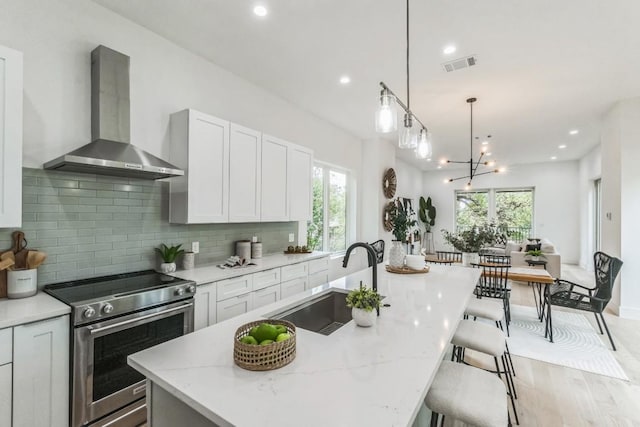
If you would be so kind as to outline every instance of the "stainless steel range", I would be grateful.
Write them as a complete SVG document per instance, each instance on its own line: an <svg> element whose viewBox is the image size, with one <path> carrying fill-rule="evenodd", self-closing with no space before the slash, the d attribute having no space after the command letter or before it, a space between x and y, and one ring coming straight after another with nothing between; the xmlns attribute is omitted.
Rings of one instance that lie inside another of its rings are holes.
<svg viewBox="0 0 640 427"><path fill-rule="evenodd" d="M145 387L145 377L126 364L128 355L192 332L194 320L193 300L196 290L196 283L149 271L137 272L47 285L44 291L71 306L72 329L71 334L71 418L73 427L87 426L98 427L115 426L122 427L137 426L146 422Z"/></svg>

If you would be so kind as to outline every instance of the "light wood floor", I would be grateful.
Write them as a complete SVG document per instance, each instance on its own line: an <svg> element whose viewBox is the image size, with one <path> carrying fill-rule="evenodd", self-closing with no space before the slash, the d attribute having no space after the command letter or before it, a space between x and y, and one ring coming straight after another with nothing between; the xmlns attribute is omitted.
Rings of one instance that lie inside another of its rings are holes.
<svg viewBox="0 0 640 427"><path fill-rule="evenodd" d="M513 360L517 374L515 378L518 395L517 406L521 426L528 427L573 426L640 426L640 321L622 319L611 313L605 313L605 317L613 336L617 349L613 354L631 380L629 382L521 357L513 356ZM593 283L593 274L572 265L563 265L563 278L582 284ZM530 288L525 285L514 284L511 299L512 304L533 306L533 298ZM586 317L597 331L597 327L593 315L586 313ZM602 341L610 348L610 344L605 334ZM445 425L461 426L464 424L446 422Z"/></svg>

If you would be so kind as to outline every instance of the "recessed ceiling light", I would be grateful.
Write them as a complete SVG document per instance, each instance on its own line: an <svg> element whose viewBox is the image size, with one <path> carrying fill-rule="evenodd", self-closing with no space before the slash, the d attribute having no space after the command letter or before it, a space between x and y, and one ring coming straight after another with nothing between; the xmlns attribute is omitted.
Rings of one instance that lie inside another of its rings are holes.
<svg viewBox="0 0 640 427"><path fill-rule="evenodd" d="M453 53L457 50L456 46L452 45L448 45L443 49L443 53L446 55L454 54Z"/></svg>
<svg viewBox="0 0 640 427"><path fill-rule="evenodd" d="M351 81L350 77L346 75L344 75L340 77L339 82L344 85L349 84Z"/></svg>
<svg viewBox="0 0 640 427"><path fill-rule="evenodd" d="M488 145L490 143L488 141L484 141L480 144L484 145Z"/></svg>
<svg viewBox="0 0 640 427"><path fill-rule="evenodd" d="M493 153L489 152L484 155L488 156L492 156L492 154Z"/></svg>
<svg viewBox="0 0 640 427"><path fill-rule="evenodd" d="M427 158L426 160L427 162L431 162L433 160L431 158Z"/></svg>
<svg viewBox="0 0 640 427"><path fill-rule="evenodd" d="M563 144L562 144L558 146L559 149L563 149L567 148L567 145Z"/></svg>
<svg viewBox="0 0 640 427"><path fill-rule="evenodd" d="M571 135L575 135L579 133L579 130L575 129L574 130L570 130L569 133Z"/></svg>
<svg viewBox="0 0 640 427"><path fill-rule="evenodd" d="M549 159L554 160L558 159L557 158L556 156L553 156Z"/></svg>
<svg viewBox="0 0 640 427"><path fill-rule="evenodd" d="M437 165L437 169L441 169L443 167L439 165L438 167Z"/></svg>
<svg viewBox="0 0 640 427"><path fill-rule="evenodd" d="M262 17L266 16L268 12L265 6L260 5L256 5L253 10L254 14L260 17Z"/></svg>

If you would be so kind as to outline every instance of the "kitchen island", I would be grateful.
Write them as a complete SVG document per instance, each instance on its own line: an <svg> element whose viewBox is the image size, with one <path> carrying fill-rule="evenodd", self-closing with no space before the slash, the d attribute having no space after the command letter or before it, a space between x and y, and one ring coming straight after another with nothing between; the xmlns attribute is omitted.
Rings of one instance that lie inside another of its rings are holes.
<svg viewBox="0 0 640 427"><path fill-rule="evenodd" d="M233 359L233 338L235 330L243 324L299 304L331 288L355 289L361 280L370 286L371 270L367 269L185 336L129 356L129 364L147 377L147 399L151 427L183 425L196 426L407 426L413 423L458 323L480 275L480 269L434 265L428 274L400 275L387 273L381 264L378 268L378 289L390 307L383 307L375 327L361 328L350 322L328 336L297 328L297 357L291 364L277 370L262 372L247 371L235 366Z"/></svg>

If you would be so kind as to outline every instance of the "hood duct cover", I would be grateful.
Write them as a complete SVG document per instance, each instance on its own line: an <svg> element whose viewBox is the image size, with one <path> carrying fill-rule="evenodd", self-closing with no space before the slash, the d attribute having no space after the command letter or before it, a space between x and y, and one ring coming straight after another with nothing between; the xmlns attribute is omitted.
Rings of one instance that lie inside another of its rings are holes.
<svg viewBox="0 0 640 427"><path fill-rule="evenodd" d="M145 179L159 179L184 175L184 171L165 161L130 144L129 57L104 46L99 46L91 52L91 116L92 142L44 164L45 169Z"/></svg>

